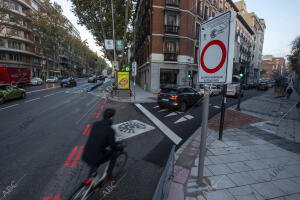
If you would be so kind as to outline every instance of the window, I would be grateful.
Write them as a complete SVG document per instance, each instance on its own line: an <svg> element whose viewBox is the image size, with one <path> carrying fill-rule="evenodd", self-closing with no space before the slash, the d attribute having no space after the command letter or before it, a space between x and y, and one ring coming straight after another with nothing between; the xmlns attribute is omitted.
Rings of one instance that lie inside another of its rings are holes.
<svg viewBox="0 0 300 200"><path fill-rule="evenodd" d="M171 25L176 26L177 25L176 20L177 22L177 15L173 14L168 14L167 17L167 25Z"/></svg>
<svg viewBox="0 0 300 200"><path fill-rule="evenodd" d="M20 58L19 54L9 54L9 60L14 61L19 61L20 59Z"/></svg>
<svg viewBox="0 0 300 200"><path fill-rule="evenodd" d="M6 0L3 1L3 6L7 8L9 7L9 2Z"/></svg>
<svg viewBox="0 0 300 200"><path fill-rule="evenodd" d="M18 30L10 28L7 28L7 34L13 36L20 36L20 32Z"/></svg>
<svg viewBox="0 0 300 200"><path fill-rule="evenodd" d="M32 1L32 7L36 10L38 10L38 6L36 2L34 1Z"/></svg>
<svg viewBox="0 0 300 200"><path fill-rule="evenodd" d="M196 23L196 39L199 39L200 29L200 24Z"/></svg>
<svg viewBox="0 0 300 200"><path fill-rule="evenodd" d="M190 88L184 88L183 91L183 93L194 93L194 91Z"/></svg>
<svg viewBox="0 0 300 200"><path fill-rule="evenodd" d="M4 47L5 45L5 41L1 39L0 40L0 47Z"/></svg>
<svg viewBox="0 0 300 200"><path fill-rule="evenodd" d="M8 41L8 48L19 49L21 49L21 43L19 42L12 41Z"/></svg>
<svg viewBox="0 0 300 200"><path fill-rule="evenodd" d="M174 53L176 52L176 42L174 41L166 41L165 44L165 52Z"/></svg>
<svg viewBox="0 0 300 200"><path fill-rule="evenodd" d="M6 60L6 56L5 55L3 52L0 52L0 60Z"/></svg>
<svg viewBox="0 0 300 200"><path fill-rule="evenodd" d="M10 9L19 11L19 5L16 3L11 1L9 4Z"/></svg>

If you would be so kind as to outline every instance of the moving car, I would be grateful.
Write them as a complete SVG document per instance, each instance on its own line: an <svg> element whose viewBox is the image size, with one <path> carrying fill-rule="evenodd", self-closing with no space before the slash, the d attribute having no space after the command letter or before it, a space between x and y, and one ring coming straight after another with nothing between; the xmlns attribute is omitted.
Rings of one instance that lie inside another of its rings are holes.
<svg viewBox="0 0 300 200"><path fill-rule="evenodd" d="M31 79L30 82L31 85L42 85L43 84L43 80L41 78L35 77Z"/></svg>
<svg viewBox="0 0 300 200"><path fill-rule="evenodd" d="M98 80L102 81L105 80L105 76L103 75L99 75L98 78Z"/></svg>
<svg viewBox="0 0 300 200"><path fill-rule="evenodd" d="M74 78L71 77L61 80L60 84L62 88L65 87L70 87L74 86L74 88L77 84Z"/></svg>
<svg viewBox="0 0 300 200"><path fill-rule="evenodd" d="M257 86L257 90L268 90L268 82L266 81L260 81Z"/></svg>
<svg viewBox="0 0 300 200"><path fill-rule="evenodd" d="M203 95L202 95L190 87L186 86L171 86L169 87L165 87L161 89L160 93L158 93L157 104L162 108L171 108L178 109L182 112L186 110L188 106L192 106L193 105L201 103L199 102Z"/></svg>
<svg viewBox="0 0 300 200"><path fill-rule="evenodd" d="M238 83L231 83L233 84L228 84L227 87L226 96L230 96L237 97L239 96L239 93L241 93L241 97L243 97L244 93L243 89L241 87L240 89L240 84Z"/></svg>
<svg viewBox="0 0 300 200"><path fill-rule="evenodd" d="M30 70L25 68L9 67L4 66L0 66L0 85L1 83L5 84L20 85L24 85L30 83Z"/></svg>
<svg viewBox="0 0 300 200"><path fill-rule="evenodd" d="M89 83L93 83L97 82L97 76L94 75L94 76L89 77L88 80Z"/></svg>
<svg viewBox="0 0 300 200"><path fill-rule="evenodd" d="M19 98L26 98L26 94L25 90L17 87L5 84L0 84L0 104L4 103L6 101Z"/></svg>
<svg viewBox="0 0 300 200"><path fill-rule="evenodd" d="M219 86L211 85L207 85L205 86L209 88L210 97L211 96L213 96L221 94L222 90L223 89ZM200 85L200 94L204 95L204 85Z"/></svg>
<svg viewBox="0 0 300 200"><path fill-rule="evenodd" d="M50 76L47 80L46 78L46 82L49 83L54 83L58 82L58 78L53 76Z"/></svg>

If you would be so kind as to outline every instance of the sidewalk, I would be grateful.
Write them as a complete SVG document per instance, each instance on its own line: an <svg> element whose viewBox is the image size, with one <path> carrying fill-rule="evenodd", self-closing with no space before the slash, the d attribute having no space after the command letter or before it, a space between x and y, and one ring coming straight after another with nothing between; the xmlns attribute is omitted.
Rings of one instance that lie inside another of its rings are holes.
<svg viewBox="0 0 300 200"><path fill-rule="evenodd" d="M137 103L147 103L156 102L157 96L157 95L148 91L146 91L141 87L137 84L136 83L135 90L135 99L134 96L126 98L110 97L109 98L110 100L120 102ZM131 87L131 91L134 93L133 81L130 85Z"/></svg>
<svg viewBox="0 0 300 200"><path fill-rule="evenodd" d="M198 165L199 159L200 133L200 128L177 151L175 155L176 161L174 171L174 176L169 195L169 200L261 200L265 199L282 200L300 200L300 145L299 141L300 129L300 120L295 108L291 108L297 100L298 96L293 96L289 101L282 99L272 97L273 91L269 91L261 95L245 101L241 105L242 112L238 112L232 109L227 109L225 119L225 128L222 141L218 141L219 114L209 121L209 128L207 142L207 153L205 161L204 175L209 186L205 188L197 186ZM278 124L278 126L268 125L279 121L285 114L285 117ZM290 113L285 113L291 109Z"/></svg>

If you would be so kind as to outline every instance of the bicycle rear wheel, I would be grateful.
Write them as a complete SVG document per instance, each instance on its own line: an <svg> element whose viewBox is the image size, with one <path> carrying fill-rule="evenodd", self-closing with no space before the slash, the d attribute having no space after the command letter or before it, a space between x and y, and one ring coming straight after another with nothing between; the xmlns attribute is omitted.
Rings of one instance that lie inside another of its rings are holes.
<svg viewBox="0 0 300 200"><path fill-rule="evenodd" d="M122 171L125 166L126 165L128 156L126 152L122 152L117 158L115 165L113 169L112 173L118 176L121 171Z"/></svg>

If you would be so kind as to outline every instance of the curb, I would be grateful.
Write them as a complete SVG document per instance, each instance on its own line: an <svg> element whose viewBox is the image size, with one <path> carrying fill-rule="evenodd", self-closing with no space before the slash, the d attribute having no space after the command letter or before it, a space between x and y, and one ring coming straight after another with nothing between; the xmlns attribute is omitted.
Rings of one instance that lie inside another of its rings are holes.
<svg viewBox="0 0 300 200"><path fill-rule="evenodd" d="M124 99L114 98L110 96L109 95L108 99L115 102L126 103L154 103L157 101L153 100L148 99L150 100L132 100L133 97L132 96L129 100L128 98Z"/></svg>
<svg viewBox="0 0 300 200"><path fill-rule="evenodd" d="M102 85L103 85L104 82L103 81L95 85L90 88L87 88L87 92L90 92L96 88Z"/></svg>

